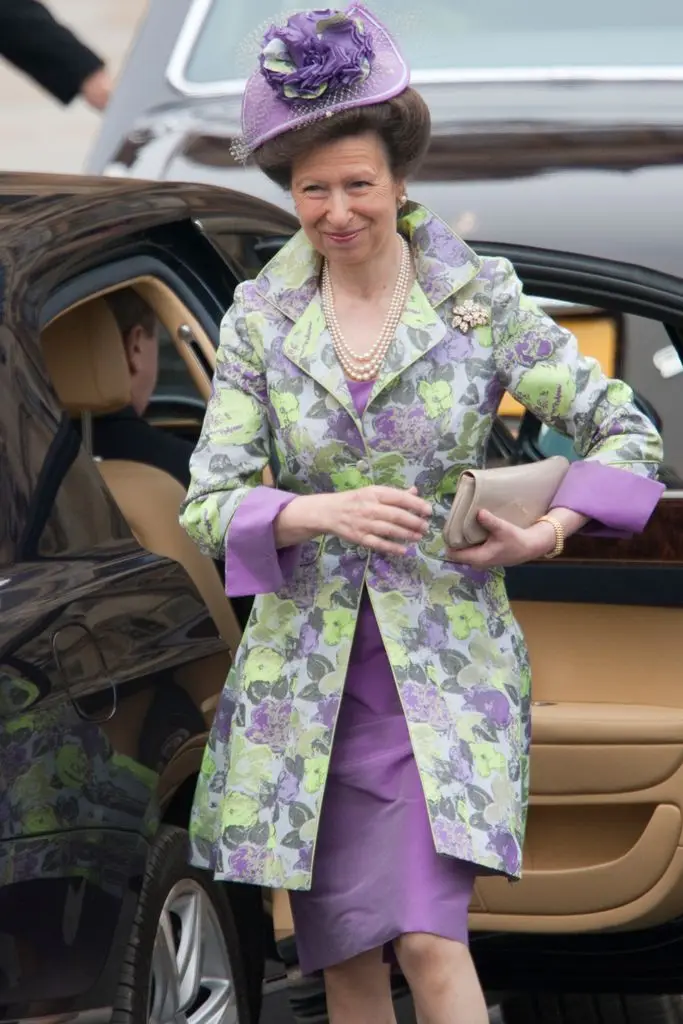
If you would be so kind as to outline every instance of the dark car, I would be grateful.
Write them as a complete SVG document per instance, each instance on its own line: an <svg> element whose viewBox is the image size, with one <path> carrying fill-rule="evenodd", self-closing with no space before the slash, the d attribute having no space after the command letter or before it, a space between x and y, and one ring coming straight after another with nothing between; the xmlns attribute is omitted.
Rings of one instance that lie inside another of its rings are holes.
<svg viewBox="0 0 683 1024"><path fill-rule="evenodd" d="M683 9L679 0L576 0L572 3L445 0L383 2L369 4L395 30L413 70L413 82L430 105L434 128L431 151L408 193L430 207L465 238L553 248L642 264L674 273L683 273L683 250L675 225L683 191ZM290 198L257 171L234 164L229 147L238 130L243 79L255 64L260 29L285 9L273 0L152 0L88 163L89 171L156 179L204 182L244 191L291 209ZM679 357L667 340L624 349L606 325L583 321L580 342L586 354L595 354L609 373L624 358L634 385L654 398L668 435L670 458L678 473L683 473L683 408L670 378L683 371ZM508 398L502 412L514 419L520 411Z"/></svg>
<svg viewBox="0 0 683 1024"><path fill-rule="evenodd" d="M271 969L266 994L278 985L272 907L282 955L292 963L284 896L216 882L187 865L187 827L194 786L207 734L248 606L230 606L216 566L199 555L176 522L182 487L164 473L140 462L101 460L92 446L92 418L124 407L130 399L121 339L102 297L132 287L151 304L163 326L164 371L147 416L158 428L196 441L210 388L220 321L239 279L254 275L296 226L288 213L242 194L204 186L108 179L0 175L0 974L0 1022L60 1020L208 1024L257 1024L266 955ZM573 537L563 558L508 573L515 611L528 637L534 671L532 794L523 882L479 878L472 910L473 952L491 1000L502 999L508 1022L682 1020L683 974L683 703L677 651L683 619L683 492L669 475L669 485L645 533L629 541ZM653 337L683 353L683 276L557 251L482 242L478 251L511 257L526 286L563 320L606 323L633 358L620 366L627 378ZM525 416L516 434L499 418L490 437L489 464L541 459L566 441ZM310 1021L322 994L302 983L291 995ZM655 418L656 403L646 392L638 398ZM683 377L670 380L680 400Z"/></svg>

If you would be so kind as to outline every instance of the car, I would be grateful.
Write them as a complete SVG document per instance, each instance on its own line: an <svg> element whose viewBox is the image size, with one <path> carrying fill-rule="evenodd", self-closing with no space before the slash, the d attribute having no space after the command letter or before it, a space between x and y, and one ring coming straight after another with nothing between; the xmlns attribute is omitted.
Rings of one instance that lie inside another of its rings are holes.
<svg viewBox="0 0 683 1024"><path fill-rule="evenodd" d="M426 0L421 5L394 0L376 9L401 42L412 68L412 80L430 106L434 129L430 152L408 190L411 197L431 208L463 237L574 252L639 264L677 274L683 272L683 252L671 220L683 190L683 7L675 0L657 0L647 5L611 0L578 0L570 5L529 0L514 9L504 0L478 5L459 0ZM236 165L229 148L238 131L244 77L255 66L259 30L284 10L275 0L151 0L87 163L88 172L219 185L252 194L292 211L291 198L254 168ZM683 370L675 349L666 338L660 346L619 347L634 387L652 397L668 433L670 460L678 473L683 472L683 408L666 381ZM583 320L579 341L584 352L597 356L607 372L618 369L617 340L606 325ZM521 410L508 398L502 412L514 430Z"/></svg>
<svg viewBox="0 0 683 1024"><path fill-rule="evenodd" d="M216 566L199 554L176 523L183 488L167 475L141 463L101 460L92 446L92 417L128 404L120 336L103 306L103 295L131 286L150 302L163 326L163 372L146 416L159 428L196 441L210 389L220 322L239 280L254 276L298 226L290 214L255 197L206 185L94 177L0 174L0 779L0 1021L109 1020L138 1024L184 1018L190 1024L256 1024L264 992L263 1022L288 967L297 1018L325 1012L318 980L299 981L285 895L218 883L187 864L187 826L200 759L224 679L249 609L228 601ZM532 786L524 879L514 886L499 878L478 878L471 916L473 956L492 1002L500 1001L509 1024L601 1020L610 1024L683 1019L683 696L678 683L677 641L683 620L683 490L667 476L667 488L644 534L628 539L572 538L562 558L509 571L512 605L529 641L533 670ZM481 242L478 252L511 258L523 282L561 321L607 322L617 338L621 372L628 379L640 360L621 360L620 352L666 343L683 353L683 275L563 251ZM548 434L523 415L516 433L499 417L490 439L489 463L512 463L550 455ZM681 377L665 382L681 398ZM638 398L657 417L650 394Z"/></svg>

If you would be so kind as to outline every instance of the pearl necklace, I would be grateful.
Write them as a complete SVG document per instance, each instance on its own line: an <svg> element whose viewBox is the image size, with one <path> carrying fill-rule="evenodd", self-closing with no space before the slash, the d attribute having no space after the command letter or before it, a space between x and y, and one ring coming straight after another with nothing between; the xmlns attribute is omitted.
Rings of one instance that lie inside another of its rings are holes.
<svg viewBox="0 0 683 1024"><path fill-rule="evenodd" d="M375 378L393 340L405 306L409 290L411 274L411 259L410 248L406 240L400 235L402 244L401 264L387 316L377 341L365 352L361 354L354 352L347 344L342 334L336 314L327 259L323 264L321 282L321 295L323 312L327 327L332 337L335 353L346 376L357 381L368 381Z"/></svg>

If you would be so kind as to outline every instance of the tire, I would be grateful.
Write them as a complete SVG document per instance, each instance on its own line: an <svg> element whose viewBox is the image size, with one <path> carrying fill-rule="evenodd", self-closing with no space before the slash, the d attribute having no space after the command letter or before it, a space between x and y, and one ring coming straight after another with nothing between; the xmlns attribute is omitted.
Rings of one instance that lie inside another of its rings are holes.
<svg viewBox="0 0 683 1024"><path fill-rule="evenodd" d="M206 1024L257 1024L250 1014L247 989L234 919L224 887L205 873L188 865L188 836L186 830L173 826L162 826L150 852L130 939L126 950L111 1024L147 1024L152 1014L162 1024L183 1013L188 1024L192 1024L194 1015L203 1013ZM209 999L215 1002L214 1015L207 1013ZM166 998L161 980L166 980Z"/></svg>
<svg viewBox="0 0 683 1024"><path fill-rule="evenodd" d="M260 1019L263 996L263 986L266 963L266 954L268 934L268 922L264 908L261 888L250 884L223 882L221 886L226 892L238 933L248 1000L251 1015L250 1020L257 1023Z"/></svg>
<svg viewBox="0 0 683 1024"><path fill-rule="evenodd" d="M515 998L503 1002L501 1007L504 1024L681 1024L683 1020L683 999L679 996L572 995L541 995Z"/></svg>

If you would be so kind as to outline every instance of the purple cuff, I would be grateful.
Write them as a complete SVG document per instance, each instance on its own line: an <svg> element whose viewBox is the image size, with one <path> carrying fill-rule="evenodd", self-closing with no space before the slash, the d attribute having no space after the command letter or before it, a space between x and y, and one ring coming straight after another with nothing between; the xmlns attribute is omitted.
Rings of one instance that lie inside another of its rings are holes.
<svg viewBox="0 0 683 1024"><path fill-rule="evenodd" d="M644 529L665 488L664 484L645 477L592 460L573 462L553 500L553 506L557 508L567 508L586 516L592 521L584 528L583 533L596 536L615 537L627 537Z"/></svg>
<svg viewBox="0 0 683 1024"><path fill-rule="evenodd" d="M273 524L280 511L297 496L263 485L254 488L240 503L230 524L226 538L226 594L230 597L247 596L278 592L299 563L300 545L276 549Z"/></svg>

